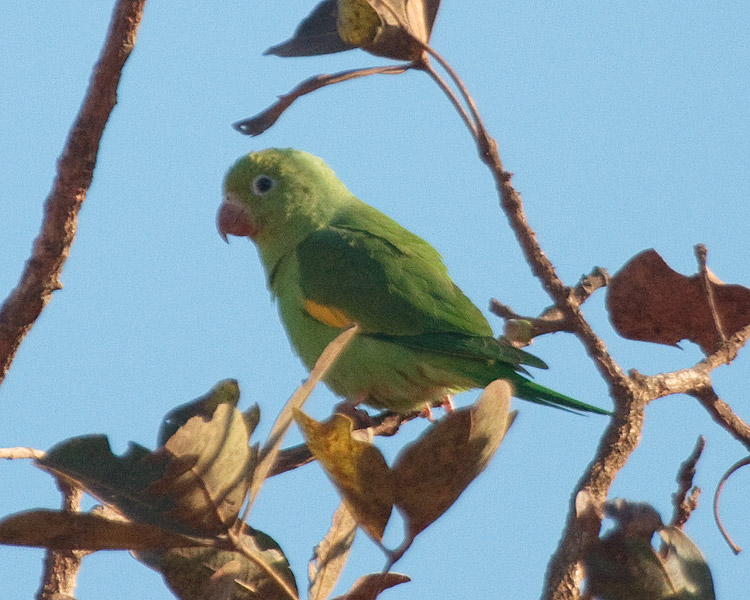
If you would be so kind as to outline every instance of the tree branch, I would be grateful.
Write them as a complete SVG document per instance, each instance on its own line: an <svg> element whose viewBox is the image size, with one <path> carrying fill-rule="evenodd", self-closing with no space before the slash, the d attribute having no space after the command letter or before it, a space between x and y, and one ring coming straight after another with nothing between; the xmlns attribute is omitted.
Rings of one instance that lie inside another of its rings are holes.
<svg viewBox="0 0 750 600"><path fill-rule="evenodd" d="M145 0L120 0L114 10L109 32L81 108L69 135L57 165L57 174L44 208L44 215L40 233L34 242L31 256L27 261L19 283L0 308L0 383L3 380L23 339L50 299L52 292L62 287L59 277L76 233L78 214L93 176L100 140L110 114L116 103L116 93L122 69L134 46Z"/></svg>
<svg viewBox="0 0 750 600"><path fill-rule="evenodd" d="M45 554L44 571L42 578L42 583L35 600L52 600L59 594L72 595L76 585L78 572L85 552L78 550L54 550L48 549ZM56 478L57 485L63 496L62 509L68 512L79 512L80 504L83 493L81 489L66 482L60 478Z"/></svg>
<svg viewBox="0 0 750 600"><path fill-rule="evenodd" d="M528 324L528 330L526 343L528 343L535 337L546 334L560 332L574 333L573 325L567 320L558 306L553 305L544 310L539 317L520 316L508 306L501 303L494 298L490 302L490 311L506 320L506 338L513 342L518 341L507 334L512 322L521 321ZM609 274L603 268L595 267L590 273L582 278L572 291L573 298L580 307L597 289L607 286L610 278Z"/></svg>

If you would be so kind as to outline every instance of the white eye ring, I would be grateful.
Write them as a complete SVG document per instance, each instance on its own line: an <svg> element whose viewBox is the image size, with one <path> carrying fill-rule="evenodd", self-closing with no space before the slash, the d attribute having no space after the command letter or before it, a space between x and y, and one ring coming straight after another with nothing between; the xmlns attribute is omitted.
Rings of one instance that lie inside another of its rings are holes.
<svg viewBox="0 0 750 600"><path fill-rule="evenodd" d="M276 181L270 177L264 174L262 174L255 177L252 183L252 189L253 193L259 196L263 196L270 192L276 185Z"/></svg>

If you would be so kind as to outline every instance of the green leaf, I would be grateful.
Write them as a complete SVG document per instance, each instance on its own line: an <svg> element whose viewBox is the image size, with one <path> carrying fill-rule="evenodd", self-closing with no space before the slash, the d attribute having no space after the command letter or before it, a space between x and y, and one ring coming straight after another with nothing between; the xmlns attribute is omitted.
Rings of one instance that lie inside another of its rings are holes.
<svg viewBox="0 0 750 600"><path fill-rule="evenodd" d="M344 501L363 530L375 540L380 541L391 513L393 502L393 491L390 471L380 451L372 444L352 438L352 420L342 414L334 414L325 424L315 421L300 410L295 410L294 417L304 436L308 447L339 491Z"/></svg>
<svg viewBox="0 0 750 600"><path fill-rule="evenodd" d="M162 574L168 586L180 600L204 600L217 585L216 574L224 575L221 585L226 587L226 575L230 573L234 582L231 588L231 598L235 600L289 600L289 595L282 590L265 570L241 553L213 548L172 548L164 552L137 552L133 555L140 561ZM277 573L290 589L296 593L296 582L287 560L278 544L271 538L262 532L246 526L242 540L258 553L267 565Z"/></svg>
<svg viewBox="0 0 750 600"><path fill-rule="evenodd" d="M499 380L489 384L474 406L453 411L435 423L415 442L404 449L398 457L393 469L395 502L407 521L409 539L412 539L444 513L481 471L483 471L497 450L516 413L508 414L511 392L510 386L507 382Z"/></svg>
<svg viewBox="0 0 750 600"><path fill-rule="evenodd" d="M48 510L32 510L11 515L0 521L0 543L10 545L41 547L57 550L78 550L95 551L107 549L130 549L143 550L159 548L168 548L192 543L184 536L170 532L152 525L114 520L91 514ZM195 544L202 545L205 541L195 540Z"/></svg>

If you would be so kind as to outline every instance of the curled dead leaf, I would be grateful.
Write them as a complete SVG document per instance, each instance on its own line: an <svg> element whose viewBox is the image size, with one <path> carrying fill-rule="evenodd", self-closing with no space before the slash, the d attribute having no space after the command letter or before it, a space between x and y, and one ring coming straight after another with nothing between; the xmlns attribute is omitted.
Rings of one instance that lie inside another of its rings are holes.
<svg viewBox="0 0 750 600"><path fill-rule="evenodd" d="M427 44L441 0L325 0L314 8L313 12L300 23L292 38L268 49L265 53L286 57L315 55L338 52L358 47L372 54L398 60L417 61L423 54L422 43Z"/></svg>
<svg viewBox="0 0 750 600"><path fill-rule="evenodd" d="M724 284L711 274L709 278L717 315L712 313L708 297L700 273L689 277L673 271L655 250L651 249L639 254L629 261L611 280L607 295L607 309L614 328L622 336L630 339L672 345L684 339L696 342L707 355L721 346L721 338L716 326L715 315L725 335L730 336L750 323L750 289L740 285Z"/></svg>

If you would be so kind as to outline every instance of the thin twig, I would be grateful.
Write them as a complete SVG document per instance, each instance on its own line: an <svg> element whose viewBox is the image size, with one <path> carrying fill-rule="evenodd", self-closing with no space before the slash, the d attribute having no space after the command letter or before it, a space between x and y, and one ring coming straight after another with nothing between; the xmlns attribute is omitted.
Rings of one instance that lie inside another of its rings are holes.
<svg viewBox="0 0 750 600"><path fill-rule="evenodd" d="M50 299L53 291L62 288L59 277L70 250L77 228L77 217L92 179L100 141L110 114L116 103L118 86L122 69L134 46L145 0L120 0L115 7L108 35L78 115L73 125L58 163L57 172L51 191L45 203L43 220L40 233L34 242L31 256L27 261L19 282L0 308L0 382L2 382L22 341Z"/></svg>
<svg viewBox="0 0 750 600"><path fill-rule="evenodd" d="M477 138L477 130L475 125L460 102L458 98L448 85L426 59L419 68L427 73L433 79L450 101L475 139Z"/></svg>
<svg viewBox="0 0 750 600"><path fill-rule="evenodd" d="M482 136L477 139L480 149L481 154L488 150L487 143L492 139L489 135L484 125L480 114L473 99L465 85L451 65L433 48L429 44L422 44L423 49L439 63L448 74L455 84L468 107L475 126L474 130L476 135Z"/></svg>
<svg viewBox="0 0 750 600"><path fill-rule="evenodd" d="M737 462L729 468L725 474L721 478L714 495L713 507L715 520L720 531L725 540L735 554L739 554L742 548L735 543L729 535L722 522L719 515L719 502L722 490L726 482L731 475L740 468L750 464L750 456Z"/></svg>
<svg viewBox="0 0 750 600"><path fill-rule="evenodd" d="M697 244L694 249L699 266L701 279L704 290L706 294L710 312L712 316L718 337L721 343L726 343L727 340L721 320L717 310L713 287L713 282L711 281L710 272L707 266L707 247L703 244Z"/></svg>
<svg viewBox="0 0 750 600"><path fill-rule="evenodd" d="M255 136L259 135L272 126L289 106L300 97L326 86L358 78L376 74L400 74L415 67L412 63L404 65L397 65L350 70L332 74L323 74L312 77L302 82L287 94L279 96L277 101L260 113L250 118L234 123L233 127L238 131L246 135Z"/></svg>
<svg viewBox="0 0 750 600"><path fill-rule="evenodd" d="M702 453L705 446L705 437L699 436L694 449L688 457L681 465L676 478L678 485L678 490L673 496L673 502L674 510L672 519L670 525L682 528L687 521L690 515L697 505L697 500L700 490L698 487L693 488L693 480L696 470L696 465ZM692 493L688 493L692 487Z"/></svg>
<svg viewBox="0 0 750 600"><path fill-rule="evenodd" d="M574 328L557 305L553 305L544 310L539 317L531 317L519 315L510 307L493 298L490 302L490 311L507 321L521 321L527 323L529 328L527 343L536 337L550 333L565 332L574 333ZM572 291L572 297L579 306L585 302L596 290L609 284L609 276L606 270L596 266L590 273L582 278ZM509 324L506 322L506 331Z"/></svg>

